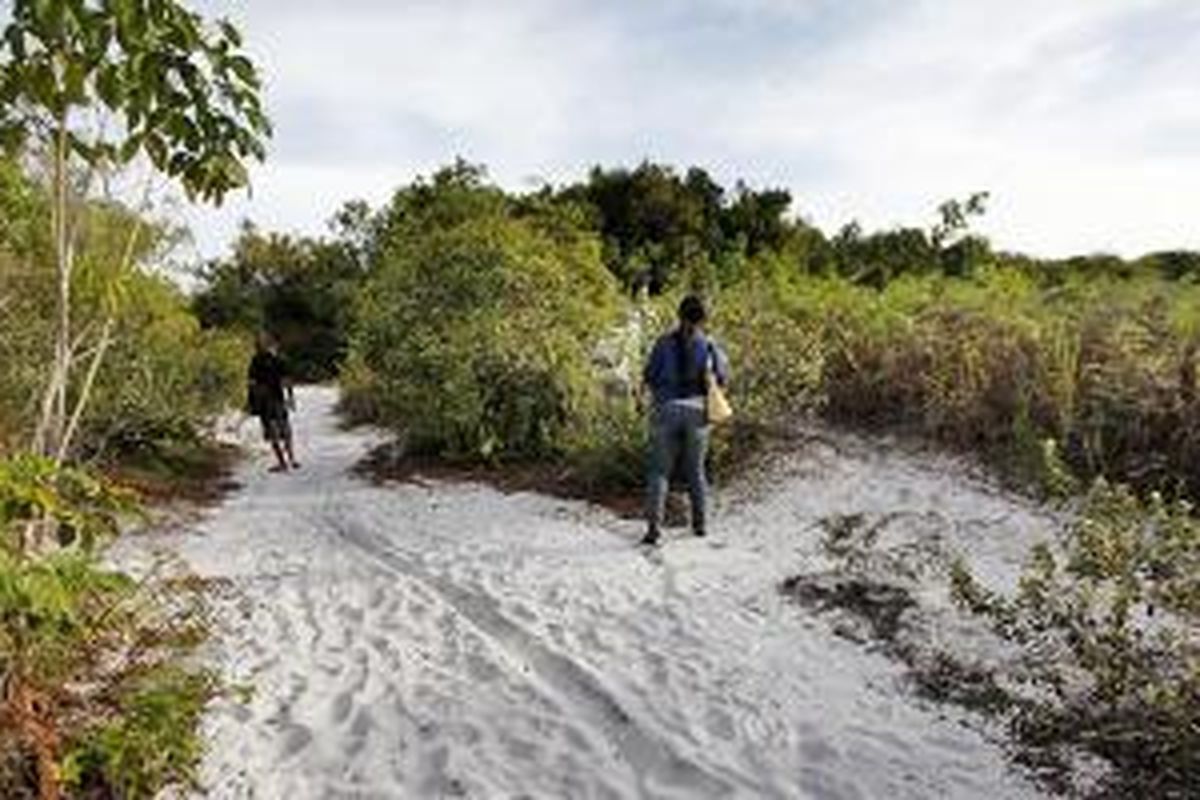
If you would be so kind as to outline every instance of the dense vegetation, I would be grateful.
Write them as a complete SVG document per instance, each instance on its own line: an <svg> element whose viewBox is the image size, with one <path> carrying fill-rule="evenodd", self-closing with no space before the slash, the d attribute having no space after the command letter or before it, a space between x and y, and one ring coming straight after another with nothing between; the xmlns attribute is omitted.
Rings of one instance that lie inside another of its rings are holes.
<svg viewBox="0 0 1200 800"><path fill-rule="evenodd" d="M106 565L103 546L139 508L133 495L88 468L111 471L135 461L168 474L198 452L204 423L238 395L247 347L237 335L203 330L178 286L157 271L177 232L148 213L145 203L123 202L105 191L135 159L177 182L193 198L216 201L246 182L246 160L263 157L268 124L260 108L258 71L242 52L241 34L228 23L210 24L173 0L14 0L0 44L0 325L0 718L0 794L6 797L154 797L168 784L190 782L201 751L197 725L215 681L186 658L205 635L198 595L172 588L160 573L136 580Z"/></svg>
<svg viewBox="0 0 1200 800"><path fill-rule="evenodd" d="M90 384L89 402L80 417L71 455L81 460L112 464L118 458L170 447L174 442L194 441L204 421L239 395L247 344L242 338L224 331L202 329L178 286L151 266L163 260L174 236L170 228L109 200L85 205L79 226L75 289L71 304L72 316L84 334L107 331L104 360ZM47 226L40 225L48 200L44 188L14 161L0 162L0 213L7 224L0 232L0 285L4 305L0 323L0 450L11 452L28 445L39 409L34 401L45 381L43 366L52 359L56 278L44 255L50 248ZM139 231L131 258L134 267L113 275L134 230ZM84 358L100 344L90 339L79 348ZM76 387L82 391L86 373Z"/></svg>
<svg viewBox="0 0 1200 800"><path fill-rule="evenodd" d="M840 421L904 427L990 458L1015 479L1036 479L1047 446L1081 479L1099 476L1172 492L1197 493L1194 364L1197 253L1162 253L1131 261L1100 255L1052 262L996 252L968 229L972 218L985 212L986 193L942 204L930 227L866 233L852 223L832 237L788 214L789 195L781 190L724 189L697 167L680 175L666 167L646 163L634 170L594 170L583 183L513 195L489 184L481 169L461 162L402 189L378 211L351 203L336 216L333 237L316 241L244 230L231 259L208 265L194 306L208 325L248 330L264 325L282 332L305 375L342 374L353 408L398 426L422 450L478 458L560 456L637 437L612 425L638 425L630 396L637 363L650 338L670 321L672 305L683 290L702 290L715 306L714 328L735 356L741 428L729 439L739 442L798 413L817 411ZM594 399L616 380L626 386L597 407ZM521 414L549 426L535 434ZM520 395L528 409L500 408ZM613 459L633 456L626 446Z"/></svg>
<svg viewBox="0 0 1200 800"><path fill-rule="evenodd" d="M263 233L247 222L233 246L231 258L207 263L197 272L202 288L191 301L195 314L205 328L232 332L249 341L261 330L273 331L298 378L316 382L336 378L338 365L344 359L355 291L363 273L358 258L347 243L322 241L279 234Z"/></svg>

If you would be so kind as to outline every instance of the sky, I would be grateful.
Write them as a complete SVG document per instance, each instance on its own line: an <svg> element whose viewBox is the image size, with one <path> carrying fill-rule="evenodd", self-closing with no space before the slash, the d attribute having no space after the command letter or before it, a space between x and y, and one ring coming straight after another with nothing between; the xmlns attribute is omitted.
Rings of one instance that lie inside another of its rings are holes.
<svg viewBox="0 0 1200 800"><path fill-rule="evenodd" d="M223 255L244 217L272 230L321 235L339 205L355 197L380 205L396 188L459 157L483 164L498 184L516 190L583 178L592 165L635 166L643 160L706 168L721 182L790 189L795 213L831 232L854 219L867 228L932 224L940 201L987 189L993 198L979 229L998 247L1046 256L1106 252L1129 256L1158 249L1200 246L1200 2L1193 0L493 0L203 0L188 5L238 23L266 78L266 103L275 127L268 160L252 171L252 193L229 199L223 208L188 208L197 257Z"/></svg>

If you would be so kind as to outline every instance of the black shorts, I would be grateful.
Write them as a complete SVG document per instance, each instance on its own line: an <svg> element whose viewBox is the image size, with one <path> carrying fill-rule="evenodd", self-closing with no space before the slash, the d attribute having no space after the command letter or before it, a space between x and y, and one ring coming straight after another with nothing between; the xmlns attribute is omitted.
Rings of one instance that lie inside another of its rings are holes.
<svg viewBox="0 0 1200 800"><path fill-rule="evenodd" d="M268 415L264 415L260 417L264 439L269 442L283 442L291 439L291 430L287 412Z"/></svg>

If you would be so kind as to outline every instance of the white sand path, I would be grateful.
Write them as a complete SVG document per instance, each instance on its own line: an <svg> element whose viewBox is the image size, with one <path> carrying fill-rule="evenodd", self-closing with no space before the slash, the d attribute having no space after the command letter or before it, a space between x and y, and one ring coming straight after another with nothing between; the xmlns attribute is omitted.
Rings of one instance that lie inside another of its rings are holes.
<svg viewBox="0 0 1200 800"><path fill-rule="evenodd" d="M200 574L232 579L236 598L221 604L225 625L213 658L231 680L254 685L249 702L221 701L206 722L212 745L203 770L209 796L220 798L692 798L725 797L831 798L1024 798L1038 795L966 715L921 703L902 687L900 665L832 632L830 624L779 595L779 581L820 561L816 520L830 513L888 511L896 533L953 537L1000 573L1012 573L1022 536L1008 533L1042 524L1035 514L977 481L940 475L939 468L908 457L844 453L817 444L758 496L726 501L718 516L716 542L674 539L653 559L633 546L641 526L579 503L470 485L439 484L374 487L349 471L380 437L338 427L333 389L305 389L295 421L304 468L293 474L268 474L262 445L238 475L243 487L193 530L173 535L171 544Z"/></svg>

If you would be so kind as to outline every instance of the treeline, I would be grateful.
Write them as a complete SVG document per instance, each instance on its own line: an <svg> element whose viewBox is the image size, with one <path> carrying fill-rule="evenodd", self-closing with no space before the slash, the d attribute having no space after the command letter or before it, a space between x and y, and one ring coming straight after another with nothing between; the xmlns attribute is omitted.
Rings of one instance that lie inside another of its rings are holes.
<svg viewBox="0 0 1200 800"><path fill-rule="evenodd" d="M332 217L327 237L308 237L261 231L247 221L229 256L198 268L201 288L192 305L205 327L253 331L269 328L281 338L301 377L321 381L335 377L348 349L354 296L384 255L385 243L406 223L404 214L451 193L518 218L557 217L557 225L595 237L603 264L625 294L659 296L684 287L712 293L743 280L754 260L770 259L793 277L840 278L851 284L879 289L904 276L973 277L981 268L1014 270L1046 287L1082 279L1194 281L1200 276L1200 251L1164 251L1129 260L1101 253L1050 260L994 250L986 239L969 231L972 219L986 213L987 192L938 205L929 226L865 232L856 221L829 235L794 213L792 194L781 188L754 189L740 181L728 190L697 166L682 172L649 161L633 169L595 167L583 182L513 194L487 184L484 168L460 161L405 188L385 208L373 209L361 201L349 202Z"/></svg>

